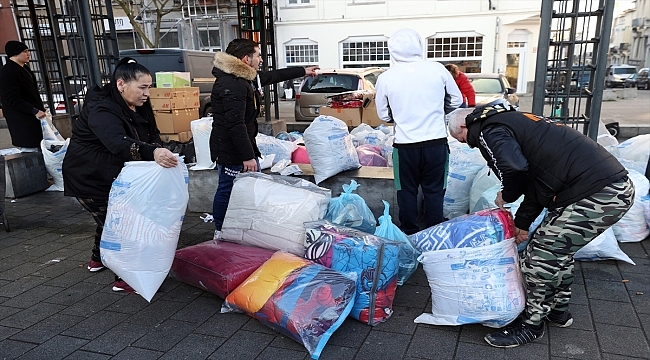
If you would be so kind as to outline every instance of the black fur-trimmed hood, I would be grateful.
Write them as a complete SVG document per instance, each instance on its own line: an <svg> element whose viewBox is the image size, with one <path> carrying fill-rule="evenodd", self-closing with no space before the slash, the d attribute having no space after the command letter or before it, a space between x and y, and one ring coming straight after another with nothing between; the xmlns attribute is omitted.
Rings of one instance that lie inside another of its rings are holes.
<svg viewBox="0 0 650 360"><path fill-rule="evenodd" d="M213 66L222 72L251 81L254 80L257 75L257 71L249 66L239 59L231 55L224 52L219 52L214 55L213 62ZM214 69L213 72L214 75Z"/></svg>

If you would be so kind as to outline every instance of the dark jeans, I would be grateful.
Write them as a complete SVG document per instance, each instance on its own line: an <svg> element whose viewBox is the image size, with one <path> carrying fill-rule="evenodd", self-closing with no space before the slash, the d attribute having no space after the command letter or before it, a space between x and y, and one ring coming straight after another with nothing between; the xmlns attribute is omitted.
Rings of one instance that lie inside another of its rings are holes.
<svg viewBox="0 0 650 360"><path fill-rule="evenodd" d="M219 179L218 180L218 187L213 200L213 217L216 230L221 230L229 202L235 177L243 170L243 164L220 165L220 163L217 167Z"/></svg>
<svg viewBox="0 0 650 360"><path fill-rule="evenodd" d="M421 231L417 223L418 213L418 206L417 202L418 188L421 187L424 197L424 217L425 229L444 221L443 210L443 203L445 192L449 158L449 148L447 143L437 145L421 147L395 148L393 152L395 183L399 208L400 229L408 235Z"/></svg>
<svg viewBox="0 0 650 360"><path fill-rule="evenodd" d="M100 243L104 225L107 214L107 209L108 201L103 199L76 198L82 206L90 213L97 225L94 237L94 244L92 250L91 259L97 262L101 262L100 251Z"/></svg>

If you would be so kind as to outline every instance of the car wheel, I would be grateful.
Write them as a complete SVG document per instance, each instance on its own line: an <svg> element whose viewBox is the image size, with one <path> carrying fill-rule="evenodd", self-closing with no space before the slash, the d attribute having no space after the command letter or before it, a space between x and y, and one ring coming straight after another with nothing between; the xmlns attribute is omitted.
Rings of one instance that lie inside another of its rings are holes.
<svg viewBox="0 0 650 360"><path fill-rule="evenodd" d="M203 117L212 117L212 108L211 106L207 106L205 109L204 114L203 112Z"/></svg>

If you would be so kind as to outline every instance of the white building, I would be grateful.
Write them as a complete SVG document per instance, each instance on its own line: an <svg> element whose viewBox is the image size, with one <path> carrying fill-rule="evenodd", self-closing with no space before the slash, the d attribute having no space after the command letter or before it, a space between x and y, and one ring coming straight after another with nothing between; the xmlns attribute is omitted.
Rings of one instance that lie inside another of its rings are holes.
<svg viewBox="0 0 650 360"><path fill-rule="evenodd" d="M519 93L531 92L534 76L540 20L541 0L294 0L276 0L276 36L278 67L316 65L325 68L337 68L375 66L388 67L390 62L387 46L388 39L396 31L403 28L412 28L420 34L426 43L424 58L445 63L456 63L464 72L504 73Z"/></svg>
<svg viewBox="0 0 650 360"><path fill-rule="evenodd" d="M635 9L628 9L623 12L613 20L613 26L610 38L609 53L610 53L609 64L615 65L628 64L629 61L630 51L632 40L632 23L636 13Z"/></svg>
<svg viewBox="0 0 650 360"><path fill-rule="evenodd" d="M632 21L632 45L630 51L630 63L637 66L639 68L646 67L650 67L650 0L636 0L635 17Z"/></svg>

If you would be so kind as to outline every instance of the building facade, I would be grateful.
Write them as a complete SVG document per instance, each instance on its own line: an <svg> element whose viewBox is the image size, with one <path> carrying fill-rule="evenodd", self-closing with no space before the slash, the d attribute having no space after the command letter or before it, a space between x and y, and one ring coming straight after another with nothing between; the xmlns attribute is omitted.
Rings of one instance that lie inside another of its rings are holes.
<svg viewBox="0 0 650 360"><path fill-rule="evenodd" d="M412 0L276 0L276 51L279 67L292 66L318 65L322 68L340 68L373 66L390 67L387 41L392 34L401 28L412 28L420 34L425 43L424 58L428 60L457 64L464 72L504 73L518 93L532 92L540 19L541 0L430 0L426 1Z"/></svg>
<svg viewBox="0 0 650 360"><path fill-rule="evenodd" d="M638 68L650 67L650 0L636 0L635 7L635 15L632 21L631 27L632 33L632 41L630 49L630 65L634 65Z"/></svg>

